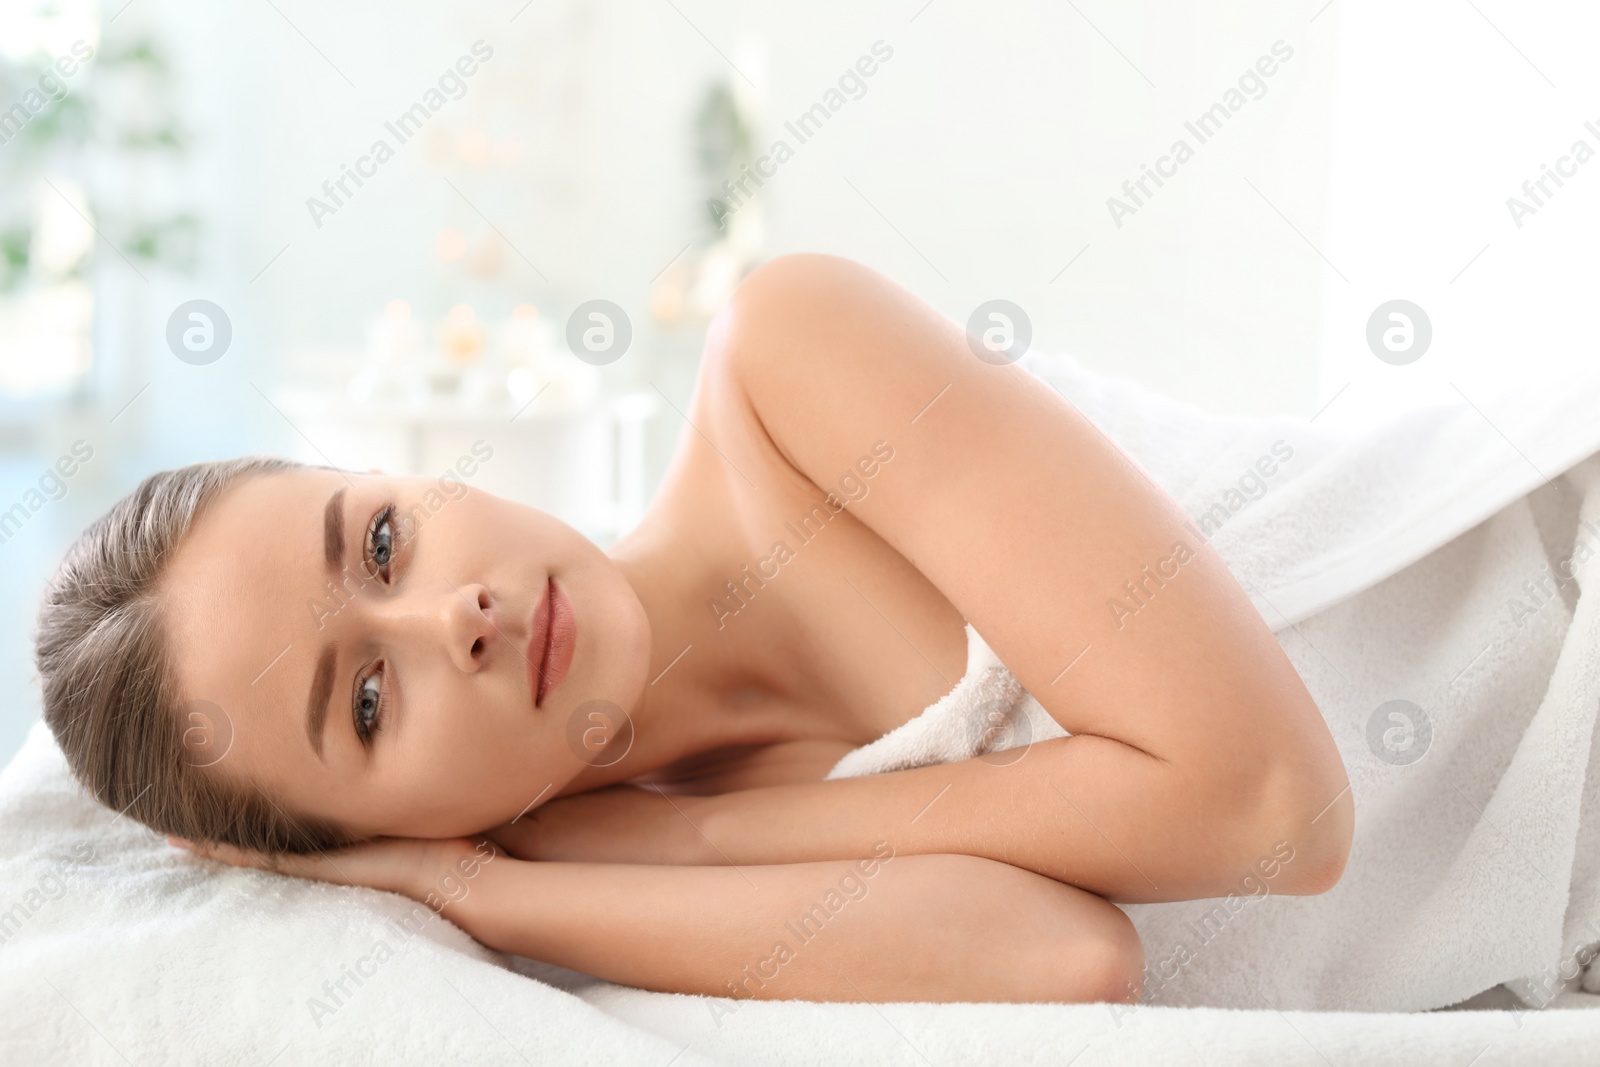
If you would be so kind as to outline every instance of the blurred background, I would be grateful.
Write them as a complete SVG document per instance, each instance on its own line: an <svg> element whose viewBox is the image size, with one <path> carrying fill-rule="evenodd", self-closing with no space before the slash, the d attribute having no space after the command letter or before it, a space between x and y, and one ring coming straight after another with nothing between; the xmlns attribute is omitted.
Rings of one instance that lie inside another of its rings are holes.
<svg viewBox="0 0 1600 1067"><path fill-rule="evenodd" d="M0 17L0 761L9 757L39 713L29 637L42 583L76 533L151 470L255 451L402 473L442 474L482 441L494 452L467 480L558 515L604 546L638 519L682 430L707 321L746 272L785 251L830 251L881 269L961 324L986 300L1010 300L1030 321L1033 344L1219 412L1294 414L1357 430L1408 406L1463 394L1490 416L1506 383L1549 380L1592 359L1600 100L1588 51L1600 14L1574 2L1317 0L1182 7L1110 0L766 4L710 0L510 0L482 3L141 0L4 0Z"/></svg>

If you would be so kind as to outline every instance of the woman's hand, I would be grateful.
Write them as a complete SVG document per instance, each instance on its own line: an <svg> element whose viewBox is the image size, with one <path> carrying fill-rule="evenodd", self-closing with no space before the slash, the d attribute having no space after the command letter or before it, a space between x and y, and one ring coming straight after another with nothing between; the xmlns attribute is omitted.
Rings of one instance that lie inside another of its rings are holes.
<svg viewBox="0 0 1600 1067"><path fill-rule="evenodd" d="M653 788L621 784L554 799L508 823L485 831L484 835L519 860L687 865L719 865L725 862L697 828L695 820L707 797L665 794Z"/></svg>
<svg viewBox="0 0 1600 1067"><path fill-rule="evenodd" d="M381 838L334 850L303 854L289 853L269 854L218 843L195 843L168 835L167 842L218 862L338 884L360 886L396 893L418 900L439 913L447 905L460 902L471 892L471 881L485 864L492 862L498 853L492 841L482 838L428 839Z"/></svg>

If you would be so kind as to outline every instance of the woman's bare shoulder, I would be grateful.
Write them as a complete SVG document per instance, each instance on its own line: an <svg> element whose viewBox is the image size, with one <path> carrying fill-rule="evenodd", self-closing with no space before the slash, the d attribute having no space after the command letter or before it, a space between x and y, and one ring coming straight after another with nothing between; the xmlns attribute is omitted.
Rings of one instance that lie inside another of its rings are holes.
<svg viewBox="0 0 1600 1067"><path fill-rule="evenodd" d="M775 258L745 279L707 338L769 436L794 469L822 487L878 441L894 459L852 513L932 581L1059 724L1071 733L1115 738L1161 758L1226 766L1240 747L1272 734L1271 749L1288 754L1279 765L1315 768L1299 778L1319 792L1343 775L1308 692L1243 590L1209 544L1189 537L1186 513L1081 412L1023 366L979 357L962 326L882 273L838 257L806 254ZM1154 567L1165 576L1154 607L1131 620L1109 609Z"/></svg>

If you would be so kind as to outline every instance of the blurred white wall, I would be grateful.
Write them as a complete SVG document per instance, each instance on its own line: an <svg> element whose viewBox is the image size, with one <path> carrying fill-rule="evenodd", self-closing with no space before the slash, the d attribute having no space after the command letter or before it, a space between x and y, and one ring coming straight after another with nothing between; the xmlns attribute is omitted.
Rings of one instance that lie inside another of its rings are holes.
<svg viewBox="0 0 1600 1067"><path fill-rule="evenodd" d="M1493 423L1497 397L1509 386L1546 382L1559 389L1570 367L1592 365L1595 354L1591 314L1600 280L1593 244L1600 222L1600 155L1585 164L1562 160L1580 139L1600 154L1600 108L1595 106L1597 78L1589 47L1600 33L1600 8L1569 2L1462 4L1435 0L1386 5L1340 1L1318 23L1336 15L1338 55L1325 253L1349 281L1327 272L1322 285L1323 322L1317 392L1329 404L1324 419L1359 426L1416 403L1467 398ZM1433 341L1421 360L1398 367L1374 359L1364 342L1365 323L1376 305L1399 297L1423 307L1432 322ZM1557 167L1574 172L1559 186L1547 179L1534 214L1512 213L1510 198L1530 204L1522 185Z"/></svg>
<svg viewBox="0 0 1600 1067"><path fill-rule="evenodd" d="M182 117L197 139L182 167L97 174L95 182L130 203L182 203L204 218L199 272L136 271L97 243L94 395L88 404L0 426L0 501L14 501L74 439L93 441L97 456L67 493L0 547L5 593L0 628L0 759L12 751L37 713L27 636L42 579L76 531L152 469L249 451L338 451L338 461L366 465L360 442L311 441L265 399L361 347L388 301L403 300L430 324L462 302L493 323L530 302L553 324L593 297L622 305L636 326L635 349L602 372L606 393L657 392L670 402L649 424L647 482L653 488L680 430L701 338L701 319L652 314L663 271L703 254L711 236L693 153L692 118L711 82L726 79L757 114L756 154L782 137L793 150L735 219L759 257L810 249L853 257L886 272L961 323L986 299L1013 300L1032 320L1034 343L1216 411L1302 414L1357 427L1452 385L1491 403L1496 381L1587 357L1586 297L1596 279L1583 235L1593 233L1600 165L1584 168L1522 228L1512 226L1504 200L1584 133L1594 13L1564 0L1525 5L1351 0L1214 5L903 2L749 6L724 0L504 2L449 8L414 1L224 6L189 0L114 2L105 36L152 31L174 59ZM465 87L319 227L306 207L410 105L480 39L494 50ZM589 476L561 481L539 437L510 426L497 488L560 510L582 495ZM208 367L179 362L163 338L169 312L194 297L217 302L233 321L232 349ZM1435 334L1428 356L1404 367L1378 361L1364 341L1372 309L1397 297L1426 308ZM804 144L786 126L825 97L881 41L874 71ZM1107 204L1182 138L1194 153L1118 223ZM1204 143L1185 127L1234 91L1239 105ZM440 258L440 243L454 229L466 240L461 259Z"/></svg>
<svg viewBox="0 0 1600 1067"><path fill-rule="evenodd" d="M935 3L855 10L839 23L797 14L774 31L772 117L790 117L810 106L844 67L880 36L896 50L860 101L852 104L772 182L775 246L820 247L859 259L888 272L963 324L975 305L992 298L1010 299L1029 313L1037 347L1072 351L1092 365L1220 411L1308 410L1313 400L1321 264L1246 184L1251 180L1314 239L1320 238L1325 198L1333 33L1326 15L1312 26L1298 5L1258 3L1177 9L1164 6ZM1217 136L1201 145L1183 126L1216 102L1281 39L1293 52ZM1182 138L1196 151L1119 227L1106 204Z"/></svg>

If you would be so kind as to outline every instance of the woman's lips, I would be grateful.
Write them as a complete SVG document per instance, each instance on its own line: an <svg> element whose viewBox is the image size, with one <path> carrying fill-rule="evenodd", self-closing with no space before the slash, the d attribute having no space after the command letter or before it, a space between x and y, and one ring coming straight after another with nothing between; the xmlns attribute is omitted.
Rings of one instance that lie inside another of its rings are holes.
<svg viewBox="0 0 1600 1067"><path fill-rule="evenodd" d="M530 643L528 659L535 706L542 707L546 698L559 684L567 672L575 649L576 621L571 602L558 584L551 578L535 612L533 639Z"/></svg>

